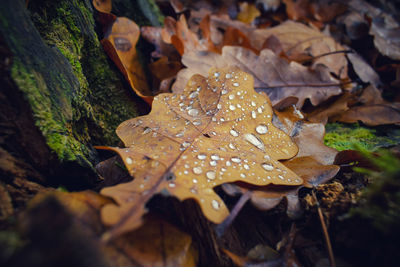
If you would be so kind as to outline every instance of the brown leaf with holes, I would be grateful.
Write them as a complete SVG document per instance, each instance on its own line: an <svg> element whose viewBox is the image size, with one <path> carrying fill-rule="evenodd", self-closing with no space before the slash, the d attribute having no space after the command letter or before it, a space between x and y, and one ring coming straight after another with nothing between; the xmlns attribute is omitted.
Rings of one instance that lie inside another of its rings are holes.
<svg viewBox="0 0 400 267"><path fill-rule="evenodd" d="M102 211L102 219L105 224L112 226L105 238L107 239L138 227L145 212L145 204L153 195L161 192L171 194L182 200L194 198L200 206L204 215L213 223L221 223L230 213L213 188L224 183L238 181L261 186L271 184L291 186L301 185L304 181L279 162L280 159L288 159L296 155L297 147L286 134L276 128L272 123L272 109L268 98L263 94L257 94L253 89L254 80L252 76L235 67L223 69L211 68L208 78L198 75L193 76L181 93L159 95L154 99L152 111L149 115L132 119L121 124L116 132L127 148L106 148L116 152L121 156L129 172L135 178L132 182L104 188L101 193L114 199L117 203L105 206Z"/></svg>
<svg viewBox="0 0 400 267"><path fill-rule="evenodd" d="M138 25L134 22L124 17L118 17L110 27L108 32L105 37L101 42L108 55L114 62L127 79L137 95L138 95L151 105L152 99L152 93L149 88L147 82L146 77L138 57L136 49L136 45L139 38L140 32Z"/></svg>
<svg viewBox="0 0 400 267"><path fill-rule="evenodd" d="M222 55L210 52L197 52L185 53L182 59L183 64L188 68L180 71L177 76L177 80L173 87L173 91L177 92L182 91L183 85L187 83L188 78L197 73L202 75L206 75L209 68L213 66L219 67L236 66L252 74L255 80L255 88L263 91L267 93L273 105L289 97L296 96L299 100L297 106L302 107L306 99L309 99L313 105L317 105L330 97L341 93L338 81L331 77L327 68L319 64L316 69L312 70L295 62L290 62L278 56L268 49L261 50L259 57L250 50L241 47L225 46L222 50Z"/></svg>

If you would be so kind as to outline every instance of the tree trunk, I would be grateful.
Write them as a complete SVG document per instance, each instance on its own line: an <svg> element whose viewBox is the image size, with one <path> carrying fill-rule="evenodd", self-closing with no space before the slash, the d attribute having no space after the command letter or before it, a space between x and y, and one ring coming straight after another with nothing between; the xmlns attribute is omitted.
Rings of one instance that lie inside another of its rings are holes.
<svg viewBox="0 0 400 267"><path fill-rule="evenodd" d="M1 149L17 162L24 162L34 174L30 179L55 186L61 184L72 189L88 188L100 180L92 167L98 162L98 154L92 145L117 145L119 141L115 133L115 128L123 121L136 116L147 108L139 98L135 96L114 65L106 56L100 43L92 5L90 0L64 0L60 1L42 0L23 1L19 0L4 0L0 6L1 77L2 81L1 102ZM148 23L142 9L137 9L136 14L143 22ZM11 173L2 167L9 180L13 179ZM149 19L158 24L157 17L153 16ZM117 1L117 7L124 3L132 1Z"/></svg>

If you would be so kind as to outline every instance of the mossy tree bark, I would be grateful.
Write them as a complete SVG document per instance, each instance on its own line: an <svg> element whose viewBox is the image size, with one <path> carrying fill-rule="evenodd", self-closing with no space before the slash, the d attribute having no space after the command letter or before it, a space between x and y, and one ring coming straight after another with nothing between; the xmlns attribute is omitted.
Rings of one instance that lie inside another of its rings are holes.
<svg viewBox="0 0 400 267"><path fill-rule="evenodd" d="M92 167L98 162L98 155L92 145L117 145L119 141L115 133L115 128L123 121L136 116L146 107L140 99L133 94L121 75L105 54L99 40L92 4L90 0L63 0L59 1L43 0L3 0L0 6L0 45L2 89L0 93L1 99L1 121L2 127L0 145L5 154L31 171L27 178L55 186L60 184L73 189L87 188L94 185L99 179ZM15 175L6 165L0 165L5 182L13 179ZM141 14L141 18L147 18L140 8L136 10L137 14Z"/></svg>

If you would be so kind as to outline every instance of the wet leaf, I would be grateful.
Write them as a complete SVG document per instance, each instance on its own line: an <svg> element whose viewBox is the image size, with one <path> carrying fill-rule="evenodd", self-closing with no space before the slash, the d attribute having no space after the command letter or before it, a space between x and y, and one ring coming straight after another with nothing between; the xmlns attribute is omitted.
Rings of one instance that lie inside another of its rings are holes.
<svg viewBox="0 0 400 267"><path fill-rule="evenodd" d="M141 97L150 104L152 100L152 93L149 88L147 82L146 77L138 57L136 46L140 33L138 25L134 22L126 18L120 17L115 20L115 21L110 27L109 32L101 42L104 48L107 53L127 79L137 95Z"/></svg>
<svg viewBox="0 0 400 267"><path fill-rule="evenodd" d="M228 182L241 181L256 185L274 184L292 186L299 185L304 182L277 160L292 158L297 152L297 148L290 138L272 124L272 109L268 98L263 94L257 94L253 88L254 80L252 76L235 68L220 69L212 68L207 79L199 75L193 76L181 94L162 94L155 97L151 114L123 122L117 129L117 133L127 148L107 148L118 153L123 160L129 172L135 179L131 182L103 189L101 193L114 199L118 205L108 205L103 208L102 215L103 222L112 227L106 238L111 238L121 233L134 229L140 225L142 216L145 212L145 204L154 194L162 192L171 194L182 200L190 198L195 199L208 219L215 223L220 223L230 214L224 203L212 189L217 186Z"/></svg>
<svg viewBox="0 0 400 267"><path fill-rule="evenodd" d="M335 176L339 170L339 166L333 165L337 151L324 145L325 126L320 123L311 123L304 120L303 114L293 106L281 112L275 111L276 116L273 121L276 126L290 136L299 148L299 151L295 158L282 162L285 166L294 172L304 180L303 185L295 187L279 186L271 185L264 187L259 187L240 183L230 184L224 184L222 187L226 193L232 195L243 194L249 190L251 191L251 202L258 208L264 210L268 210L273 208L286 198L287 202L287 212L289 216L296 217L302 212L298 196L298 190L302 187L312 187L326 182Z"/></svg>
<svg viewBox="0 0 400 267"><path fill-rule="evenodd" d="M197 73L202 75L206 75L209 68L213 66L220 67L224 67L232 65L236 66L252 74L255 79L255 88L267 92L273 105L289 97L296 96L299 100L297 106L302 107L306 99L309 99L313 105L317 105L330 97L341 93L341 89L338 85L338 81L331 77L328 69L320 65L314 70L312 70L295 62L290 62L278 56L268 49L262 50L259 56L247 49L240 47L225 46L222 51L222 55L210 52L199 52L185 53L182 59L183 64L188 68L182 70L178 73L177 80L173 87L173 91L177 92L181 91L188 78Z"/></svg>

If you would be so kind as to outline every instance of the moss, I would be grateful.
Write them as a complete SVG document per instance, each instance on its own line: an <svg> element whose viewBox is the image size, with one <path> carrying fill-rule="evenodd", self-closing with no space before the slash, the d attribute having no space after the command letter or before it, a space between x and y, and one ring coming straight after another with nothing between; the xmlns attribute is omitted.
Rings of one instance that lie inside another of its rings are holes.
<svg viewBox="0 0 400 267"><path fill-rule="evenodd" d="M34 124L39 128L45 139L48 146L59 161L67 166L72 166L76 163L85 168L91 168L96 161L96 153L91 144L116 145L119 141L115 133L115 129L121 122L137 115L136 103L130 97L130 93L122 81L122 76L115 67L111 67L94 29L95 25L92 13L91 0L64 0L60 1L42 0L34 0L29 2L30 14L26 11L23 3L19 1L5 0L0 7L0 32L14 56L11 74L12 78L28 102L34 118Z"/></svg>
<svg viewBox="0 0 400 267"><path fill-rule="evenodd" d="M133 20L140 26L144 26L148 25L155 26L162 26L163 24L164 18L162 14L154 0L140 0L136 1L126 0L113 0L112 7L112 13L120 17L125 17L129 18Z"/></svg>
<svg viewBox="0 0 400 267"><path fill-rule="evenodd" d="M364 189L358 207L352 209L350 214L353 216L358 215L370 220L375 227L381 231L390 235L394 233L400 234L399 225L400 227L400 159L388 151L386 150L379 150L375 155L359 147L359 151L370 161L375 165L378 170L371 170L360 168L353 168L357 171L366 174L371 180L371 184Z"/></svg>
<svg viewBox="0 0 400 267"><path fill-rule="evenodd" d="M372 151L379 147L386 147L398 144L400 143L400 129L395 126L388 126L371 128L357 124L330 123L326 125L326 133L324 139L325 144L340 151L348 149L353 149L356 145L368 151Z"/></svg>
<svg viewBox="0 0 400 267"><path fill-rule="evenodd" d="M164 21L164 18L155 2L152 0L137 0L138 3L142 12L147 19L148 19L152 26L162 26Z"/></svg>
<svg viewBox="0 0 400 267"><path fill-rule="evenodd" d="M53 104L47 90L48 89L45 81L41 74L28 69L18 60L14 62L11 74L18 87L23 89L26 93L25 95L34 112L35 124L41 131L46 138L46 143L58 156L61 161L74 161L78 159L78 157L85 160L84 165L90 165L89 161L86 160L90 153L87 148L81 146L81 143L71 137L72 129L68 126L67 119L72 119L72 107L66 107L69 103L64 103L62 111L62 114L56 114L52 108Z"/></svg>
<svg viewBox="0 0 400 267"><path fill-rule="evenodd" d="M80 87L77 98L73 99L75 125L72 125L75 137L82 141L87 141L89 135L97 141L104 140L105 144L114 145L119 141L114 132L117 125L125 119L136 116L136 109L126 92L114 70L110 69L108 62L94 29L94 22L91 7L87 6L87 2L75 0L76 1L62 1L55 3L46 0L39 10L32 10L34 21L44 40L50 45L55 45L70 63L75 75L78 79ZM50 17L45 15L48 10L56 10L56 14Z"/></svg>

